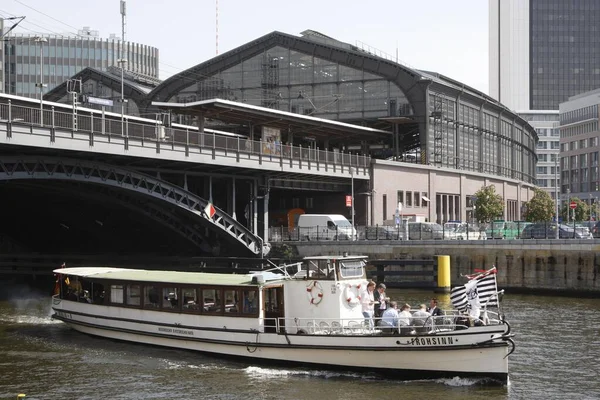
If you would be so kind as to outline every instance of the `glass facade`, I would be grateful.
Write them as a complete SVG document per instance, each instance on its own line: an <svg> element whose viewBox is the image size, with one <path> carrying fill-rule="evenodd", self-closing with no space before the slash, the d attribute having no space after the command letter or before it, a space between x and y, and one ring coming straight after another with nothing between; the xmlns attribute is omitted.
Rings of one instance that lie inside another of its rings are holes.
<svg viewBox="0 0 600 400"><path fill-rule="evenodd" d="M251 58L200 81L191 84L168 101L175 102L187 102L219 98L322 118L344 121L354 121L389 116L390 103L395 104L402 113L410 113L410 105L404 94L397 85L380 76L374 75L359 69L351 68L313 56L281 47L273 47Z"/></svg>
<svg viewBox="0 0 600 400"><path fill-rule="evenodd" d="M429 104L430 120L427 144L429 148L431 164L440 166L474 171L531 182L535 182L535 158L536 136L523 121L515 120L512 115L495 111L463 100L459 97L448 97L431 90Z"/></svg>
<svg viewBox="0 0 600 400"><path fill-rule="evenodd" d="M600 3L596 0L530 0L530 110L557 110L561 102L566 101L568 97L600 87L600 24Z"/></svg>
<svg viewBox="0 0 600 400"><path fill-rule="evenodd" d="M44 92L48 91L59 85L86 67L92 67L106 71L111 66L118 66L122 50L127 61L125 69L138 73L158 78L158 49L137 43L124 42L124 49L121 41L114 39L100 39L96 37L67 37L45 36L46 42L36 42L36 35L18 35L5 38L4 47L4 89L6 93L22 96L33 97L39 96L39 90L36 86L40 79L41 67L43 63L43 82L46 86ZM43 62L40 62L40 55L43 55Z"/></svg>
<svg viewBox="0 0 600 400"><path fill-rule="evenodd" d="M596 90L587 95L562 104L560 115L561 171L561 192L565 198L569 196L578 197L585 200L589 196L600 196L600 180L598 169L600 134L598 123L600 116Z"/></svg>
<svg viewBox="0 0 600 400"><path fill-rule="evenodd" d="M474 171L535 183L535 145L537 138L531 127L501 106L483 99L481 94L467 90L465 95L442 95L451 85L438 76L424 76L432 79L436 84L429 87L428 107L430 117L427 125L418 125L419 117L402 89L395 80L363 69L346 65L279 45L261 50L250 58L232 64L208 75L199 70L194 74L204 77L168 95L166 101L183 103L218 98L322 118L371 126L382 123L379 118L394 115L414 118L413 131L426 127L416 144L415 162ZM181 115L179 122L192 124L193 120ZM384 145L389 149L388 156L393 146L391 142ZM326 144L320 142L319 147L327 148ZM472 98L482 98L474 102Z"/></svg>

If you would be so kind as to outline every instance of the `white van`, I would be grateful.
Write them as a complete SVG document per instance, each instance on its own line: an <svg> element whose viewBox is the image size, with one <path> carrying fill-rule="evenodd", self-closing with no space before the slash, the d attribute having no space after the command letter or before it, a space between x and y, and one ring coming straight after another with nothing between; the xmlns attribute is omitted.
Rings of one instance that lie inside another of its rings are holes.
<svg viewBox="0 0 600 400"><path fill-rule="evenodd" d="M301 214L298 220L298 233L300 240L355 240L357 234L356 230L347 219L344 215L330 214Z"/></svg>

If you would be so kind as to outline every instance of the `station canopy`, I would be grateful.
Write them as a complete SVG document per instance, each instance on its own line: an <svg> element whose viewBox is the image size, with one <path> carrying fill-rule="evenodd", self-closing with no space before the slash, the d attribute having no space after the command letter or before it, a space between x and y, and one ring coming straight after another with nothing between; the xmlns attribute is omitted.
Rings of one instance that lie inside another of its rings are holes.
<svg viewBox="0 0 600 400"><path fill-rule="evenodd" d="M357 141L377 141L389 138L392 132L366 127L294 113L232 101L220 99L205 100L187 103L152 102L153 106L163 110L169 110L178 114L197 116L221 121L226 123L244 125L251 124L256 127L262 126L274 128L278 128L283 132L293 133L297 137L311 137L318 140L329 140L334 141L339 140L356 142Z"/></svg>

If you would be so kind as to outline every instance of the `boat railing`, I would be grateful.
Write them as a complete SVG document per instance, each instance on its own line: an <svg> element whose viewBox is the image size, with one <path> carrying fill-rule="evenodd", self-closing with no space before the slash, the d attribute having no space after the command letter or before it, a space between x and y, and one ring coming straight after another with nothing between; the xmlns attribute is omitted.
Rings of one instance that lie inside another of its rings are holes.
<svg viewBox="0 0 600 400"><path fill-rule="evenodd" d="M489 311L490 317L488 323L484 323L481 319L453 312L441 316L413 317L407 324L400 322L396 327L389 325L380 318L374 318L373 323L363 318L283 318L271 319L271 324L264 324L271 326L275 325L277 332L292 334L321 335L354 335L359 336L389 333L399 333L408 335L433 334L463 330L480 325L493 325L501 323L497 313ZM285 326L285 330L279 328Z"/></svg>
<svg viewBox="0 0 600 400"><path fill-rule="evenodd" d="M298 262L289 264L282 264L280 265L276 264L270 260L267 260L268 263L274 267L261 272L273 272L278 271L284 274L285 278L291 279L292 277L288 271L290 269L295 270L293 273L294 276L300 272L302 268L302 261Z"/></svg>

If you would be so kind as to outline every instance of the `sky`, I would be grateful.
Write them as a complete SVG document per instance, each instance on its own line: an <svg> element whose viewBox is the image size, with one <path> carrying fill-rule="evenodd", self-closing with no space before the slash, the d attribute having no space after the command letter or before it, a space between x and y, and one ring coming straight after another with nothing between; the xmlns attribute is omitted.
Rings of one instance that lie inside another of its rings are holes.
<svg viewBox="0 0 600 400"><path fill-rule="evenodd" d="M163 79L214 57L217 51L217 19L216 5L218 1L218 50L220 54L249 42L273 31L280 31L296 36L308 28L345 42L369 46L392 56L409 67L437 72L462 82L488 94L488 0L381 0L372 2L363 0L304 0L300 1L270 0L127 0L126 40L159 48L160 65L160 78ZM23 33L74 34L85 26L98 31L101 37L106 38L112 33L121 35L121 18L118 0L3 0L0 4L0 17L21 16L27 17L15 31Z"/></svg>

